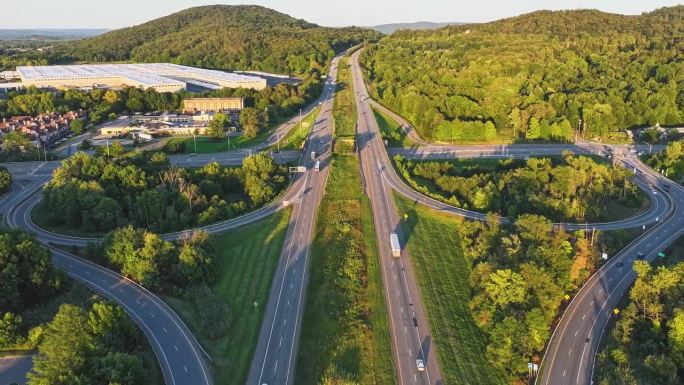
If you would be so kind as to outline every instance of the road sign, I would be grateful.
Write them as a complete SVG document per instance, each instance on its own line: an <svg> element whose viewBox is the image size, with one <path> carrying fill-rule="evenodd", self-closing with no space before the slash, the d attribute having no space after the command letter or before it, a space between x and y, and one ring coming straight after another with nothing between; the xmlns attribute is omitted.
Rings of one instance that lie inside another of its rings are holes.
<svg viewBox="0 0 684 385"><path fill-rule="evenodd" d="M602 253L601 259L602 258L603 260L607 260L608 258L608 254L606 253Z"/></svg>

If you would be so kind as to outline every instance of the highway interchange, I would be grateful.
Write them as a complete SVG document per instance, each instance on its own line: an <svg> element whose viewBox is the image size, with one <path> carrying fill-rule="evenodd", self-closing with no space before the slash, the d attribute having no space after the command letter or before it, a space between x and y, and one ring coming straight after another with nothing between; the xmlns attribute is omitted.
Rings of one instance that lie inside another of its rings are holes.
<svg viewBox="0 0 684 385"><path fill-rule="evenodd" d="M404 119L388 110L406 129L410 138L419 146L408 149L385 149L371 107L384 108L369 98L358 61L359 50L352 55L352 75L358 114L357 141L365 189L371 200L381 258L383 281L391 325L391 336L398 384L442 384L435 344L432 339L408 252L403 248L401 258L392 258L388 235L395 230L401 233L399 216L392 197L392 190L439 211L478 220L484 219L484 214L456 208L420 194L404 183L392 166L390 156L397 154L407 157L422 159L462 157L517 157L558 154L565 150L581 153L599 153L603 147L585 143L577 145L444 146L429 144L422 140ZM294 175L287 191L271 204L244 216L205 227L210 233L220 232L259 220L288 205L292 206L292 215L275 275L248 378L248 385L275 384L292 385L308 277L309 255L317 208L323 195L329 168L332 133L332 102L334 82L340 57L332 61L325 91L321 97L303 112L310 113L321 103L321 110L303 152L279 152L274 157L280 162L297 161L308 168L306 172ZM615 305L628 289L635 277L630 265L638 252L644 252L649 260L684 233L684 188L675 184L670 192L653 194L666 180L623 149L627 155L620 158L621 166L638 170L636 180L649 196L652 205L646 213L623 221L599 224L557 224L569 229L615 229L647 226L647 230L591 277L570 302L549 342L537 383L546 385L591 384L594 361L602 333ZM54 264L74 278L121 305L139 326L148 339L159 361L166 384L212 384L209 366L210 359L180 318L156 296L135 283L113 272L52 247ZM31 231L44 243L82 246L97 239L76 238L48 232L31 223L30 210L40 199L39 191L59 162L26 162L6 165L16 178L11 191L0 199L0 210L7 225ZM196 166L215 161L225 164L240 164L244 157L255 151L269 151L300 119L296 117L277 129L266 142L254 148L214 154L170 157L172 163L181 166ZM27 368L25 357L0 366L0 374ZM323 165L320 172L312 170L313 161L307 154L316 150ZM416 358L425 360L426 371L422 373L416 371ZM183 232L163 235L167 239L177 239ZM625 262L623 267L616 266L618 261Z"/></svg>

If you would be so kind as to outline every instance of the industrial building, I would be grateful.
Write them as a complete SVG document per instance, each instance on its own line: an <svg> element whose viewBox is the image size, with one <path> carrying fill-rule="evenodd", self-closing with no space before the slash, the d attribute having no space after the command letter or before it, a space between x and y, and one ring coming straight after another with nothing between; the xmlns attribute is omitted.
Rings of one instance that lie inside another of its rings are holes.
<svg viewBox="0 0 684 385"><path fill-rule="evenodd" d="M229 97L227 98L189 98L183 100L183 107L182 109L184 113L189 113L203 111L223 112L221 111L238 112L244 108L244 98L238 97Z"/></svg>
<svg viewBox="0 0 684 385"><path fill-rule="evenodd" d="M39 88L121 88L127 86L146 88L153 88L160 92L175 92L189 87L205 89L236 88L250 88L260 90L266 87L267 82L264 78L220 71L203 69L167 63L145 63L141 64L113 64L79 65L27 66L20 66L16 68L24 87L35 86Z"/></svg>

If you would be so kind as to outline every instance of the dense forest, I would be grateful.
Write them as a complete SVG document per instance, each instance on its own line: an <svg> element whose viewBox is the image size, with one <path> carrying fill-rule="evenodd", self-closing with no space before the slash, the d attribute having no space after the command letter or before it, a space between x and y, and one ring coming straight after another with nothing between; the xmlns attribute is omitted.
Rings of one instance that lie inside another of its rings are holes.
<svg viewBox="0 0 684 385"><path fill-rule="evenodd" d="M159 232L168 232L199 225L204 225L233 217L269 202L282 191L287 181L286 167L277 165L268 155L258 154L245 158L242 167L224 167L217 163L210 163L200 168L192 169L173 167L163 153L143 154L115 159L78 153L62 162L62 166L55 170L52 179L44 188L44 197L34 216L48 226L64 227L85 232L104 232L130 224Z"/></svg>
<svg viewBox="0 0 684 385"><path fill-rule="evenodd" d="M76 61L104 62L109 61L168 62L205 68L236 70L253 70L300 75L313 68L323 68L337 52L364 41L377 39L381 34L371 30L358 28L333 28L321 27L267 8L253 5L214 5L191 8L136 26L117 30L77 42L60 44L47 51L45 55L50 63ZM24 55L23 61L35 60L31 55Z"/></svg>
<svg viewBox="0 0 684 385"><path fill-rule="evenodd" d="M615 317L615 326L610 334L603 350L597 357L596 374L598 385L620 384L629 385L674 385L681 384L684 378L684 261L672 266L652 266L646 261L634 261L634 269L637 274L636 280L629 292L629 300L626 305L619 307L620 312Z"/></svg>
<svg viewBox="0 0 684 385"><path fill-rule="evenodd" d="M610 137L612 132L632 127L655 124L672 125L684 123L684 66L681 59L684 48L684 5L659 10L639 16L623 16L591 10L550 12L542 11L484 24L446 27L435 31L401 31L384 38L364 52L362 62L371 84L371 93L386 106L403 115L428 139L449 142L501 139L571 141L576 128L585 138Z"/></svg>
<svg viewBox="0 0 684 385"><path fill-rule="evenodd" d="M607 205L616 203L631 207L639 207L642 200L639 189L631 180L631 173L624 169L597 162L587 156L575 156L567 152L561 159L541 158L531 158L526 161L512 159L482 162L468 161L440 161L418 162L404 159L400 156L395 157L395 163L403 177L414 187L430 196L461 208L484 212L491 212L512 218L525 214L543 215L557 222L581 222L602 219Z"/></svg>

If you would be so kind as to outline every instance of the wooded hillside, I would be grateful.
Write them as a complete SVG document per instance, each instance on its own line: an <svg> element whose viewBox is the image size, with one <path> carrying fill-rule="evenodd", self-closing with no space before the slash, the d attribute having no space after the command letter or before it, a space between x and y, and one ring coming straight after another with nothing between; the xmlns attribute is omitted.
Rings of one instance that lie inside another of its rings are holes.
<svg viewBox="0 0 684 385"><path fill-rule="evenodd" d="M541 11L485 24L446 27L435 31L401 31L385 38L364 53L363 62L371 82L371 92L384 104L408 118L426 138L443 141L491 140L500 137L531 140L571 141L575 128L580 128L586 137L607 137L612 132L631 127L654 124L675 125L684 121L684 5L659 10L639 16L615 15L592 10L550 12Z"/></svg>

